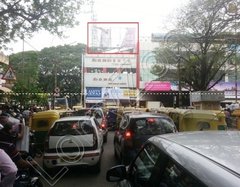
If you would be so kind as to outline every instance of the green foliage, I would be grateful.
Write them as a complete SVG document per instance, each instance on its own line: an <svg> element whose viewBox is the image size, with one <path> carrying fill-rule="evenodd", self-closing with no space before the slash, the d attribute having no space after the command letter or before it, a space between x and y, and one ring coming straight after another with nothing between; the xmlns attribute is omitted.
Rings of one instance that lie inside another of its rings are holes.
<svg viewBox="0 0 240 187"><path fill-rule="evenodd" d="M176 54L168 48L166 47L167 48L156 49L152 52L155 54L156 62L156 64L154 64L151 70L151 73L157 76L159 80L166 81L172 81L177 80L177 76L176 71L172 70L172 68L176 68L176 63L177 57L175 56Z"/></svg>
<svg viewBox="0 0 240 187"><path fill-rule="evenodd" d="M39 71L38 64L38 52L32 51L28 51L26 52L14 54L9 57L11 67L12 67L16 75L16 81L14 84L14 88L13 86L12 91L16 93L16 94L12 96L12 99L19 103L23 105L25 105L29 103L29 101L36 102L40 101L42 97L43 96L41 96L37 94L42 92L42 91L38 84L38 69Z"/></svg>
<svg viewBox="0 0 240 187"><path fill-rule="evenodd" d="M78 24L76 16L80 11L80 7L84 2L81 0L67 0L69 1L61 0L6 0L2 0L0 3L0 22L1 26L0 33L0 41L1 47L6 47L5 43L6 44L17 37L22 37L23 34L30 36L33 32L38 31L42 29L46 30L53 34L63 35L61 28L64 26L72 27Z"/></svg>
<svg viewBox="0 0 240 187"><path fill-rule="evenodd" d="M46 92L52 93L55 87L59 87L62 93L79 93L81 87L82 55L85 50L85 45L81 44L77 44L79 45L71 46L67 45L48 48L43 49L39 54L39 64L40 72L39 77L41 81L39 84L44 90Z"/></svg>
<svg viewBox="0 0 240 187"><path fill-rule="evenodd" d="M229 61L235 53L235 47L231 47L238 41L235 35L234 30L240 21L240 15L237 11L234 15L228 12L228 4L237 1L231 0L191 0L188 5L180 12L177 25L175 29L168 33L165 41L169 44L165 47L170 51L172 51L172 56L175 57L175 65L178 77L185 87L194 89L196 91L202 90L202 91L211 89L211 87L218 83L224 77L226 72L222 69L233 68L229 62ZM162 49L158 49L160 52ZM157 59L159 54L157 53Z"/></svg>
<svg viewBox="0 0 240 187"><path fill-rule="evenodd" d="M17 79L12 90L16 93L12 97L12 99L22 104L27 104L30 102L36 104L42 103L46 103L48 98L53 92L56 86L60 88L61 93L65 94L70 93L76 93L79 95L80 89L81 91L82 55L85 50L85 45L82 44L78 44L74 46L67 45L48 48L45 48L39 52L35 51L30 51L14 54L10 56L10 64L15 72ZM76 95L74 100L79 100Z"/></svg>

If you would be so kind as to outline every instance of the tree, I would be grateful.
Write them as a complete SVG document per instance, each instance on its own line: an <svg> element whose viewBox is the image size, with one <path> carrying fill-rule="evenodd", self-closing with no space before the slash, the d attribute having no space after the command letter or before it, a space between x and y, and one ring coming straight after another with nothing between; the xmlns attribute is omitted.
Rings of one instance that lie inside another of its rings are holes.
<svg viewBox="0 0 240 187"><path fill-rule="evenodd" d="M80 7L84 0L22 0L0 0L0 23L1 27L0 32L0 49L6 46L7 43L18 37L25 35L31 36L32 33L43 29L47 30L51 33L56 34L61 36L63 33L61 29L64 26L72 27L79 23L76 18L76 15L80 12Z"/></svg>
<svg viewBox="0 0 240 187"><path fill-rule="evenodd" d="M237 11L233 13L229 11L229 6L234 4L236 7L240 7L238 1L230 0L190 0L190 3L183 9L179 15L176 27L177 28L168 33L165 39L168 43L169 52L175 59L175 65L178 77L185 86L194 90L197 91L209 90L220 81L225 75L226 71L223 71L224 68L232 68L231 63L230 63L236 51L236 44L239 44L240 38L236 31L240 21L240 15Z"/></svg>
<svg viewBox="0 0 240 187"><path fill-rule="evenodd" d="M43 92L42 91L41 87L39 87L39 80L38 76L39 72L38 61L38 52L32 51L28 51L26 52L9 55L11 56L9 57L11 68L12 66L14 70L16 75L16 81L13 86L12 90L15 94L12 95L12 99L21 104L22 105L26 105L30 102L31 102L39 104L39 102L44 102L43 95L38 94ZM46 103L46 98L45 101Z"/></svg>
<svg viewBox="0 0 240 187"><path fill-rule="evenodd" d="M13 68L15 72L17 80L14 85L13 89L12 89L15 93L14 100L21 103L28 103L29 101L37 103L46 101L46 95L51 95L56 87L59 87L61 92L61 96L66 96L67 94L71 94L70 96L74 98L73 100L79 102L79 95L81 88L81 75L83 71L82 68L82 54L84 53L86 46L83 44L78 44L73 46L68 45L46 48L45 48L40 51L28 51L10 55L10 64Z"/></svg>
<svg viewBox="0 0 240 187"><path fill-rule="evenodd" d="M53 93L55 88L58 87L61 93L66 94L70 93L71 94L76 93L79 95L81 88L81 76L83 72L82 65L82 54L84 53L86 46L83 44L78 44L74 46L67 45L54 47L46 48L40 51L38 60L39 64L39 79L42 81L38 84L43 90L44 92L49 93ZM73 97L79 102L79 98L76 96Z"/></svg>

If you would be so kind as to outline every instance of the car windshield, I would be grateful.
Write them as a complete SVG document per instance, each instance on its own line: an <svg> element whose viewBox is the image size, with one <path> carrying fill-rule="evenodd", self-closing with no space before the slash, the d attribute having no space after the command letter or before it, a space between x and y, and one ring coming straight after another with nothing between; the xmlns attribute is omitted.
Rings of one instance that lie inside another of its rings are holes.
<svg viewBox="0 0 240 187"><path fill-rule="evenodd" d="M53 128L50 132L51 132L50 135L53 136L74 135L80 135L93 134L94 130L93 126L92 125L90 120L81 120L77 121L77 120L75 121L64 121L56 122Z"/></svg>
<svg viewBox="0 0 240 187"><path fill-rule="evenodd" d="M175 127L171 120L166 118L159 118L153 117L155 118L141 118L133 119L131 122L131 127L134 132L139 135L155 135L159 134L170 133L175 132Z"/></svg>

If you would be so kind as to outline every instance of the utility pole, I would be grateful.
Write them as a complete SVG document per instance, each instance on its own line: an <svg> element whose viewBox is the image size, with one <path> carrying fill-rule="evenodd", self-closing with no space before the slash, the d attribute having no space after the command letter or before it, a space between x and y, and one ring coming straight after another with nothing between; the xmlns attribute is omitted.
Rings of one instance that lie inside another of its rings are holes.
<svg viewBox="0 0 240 187"><path fill-rule="evenodd" d="M234 25L234 33L235 37L234 48L234 53L235 57L234 55L235 61L234 65L235 71L235 103L237 103L238 99L238 85L237 83L238 79L237 72L238 74L237 70L238 66L237 65L237 46L238 42L237 37L237 22L236 18L237 18L238 9L237 5L238 6L236 2L232 3L229 3L228 6L228 12L232 14L234 17L235 24Z"/></svg>
<svg viewBox="0 0 240 187"><path fill-rule="evenodd" d="M84 72L85 74L84 69L84 54L82 54L81 63L81 71L80 69L81 73L81 85L80 89L81 87L80 94L80 105L83 106L85 105L83 101L85 100L84 97Z"/></svg>
<svg viewBox="0 0 240 187"><path fill-rule="evenodd" d="M53 63L53 69L54 83L53 88L54 86L53 90L53 94L52 105L52 109L55 109L55 102L56 94L57 94L59 93L56 93L57 83L57 65L55 60Z"/></svg>
<svg viewBox="0 0 240 187"><path fill-rule="evenodd" d="M178 68L177 66L178 72L178 101L179 109L182 105L182 100L181 85L181 75L180 68L181 70L180 61L180 54L179 43L178 41L177 48L178 53L177 58L177 64Z"/></svg>

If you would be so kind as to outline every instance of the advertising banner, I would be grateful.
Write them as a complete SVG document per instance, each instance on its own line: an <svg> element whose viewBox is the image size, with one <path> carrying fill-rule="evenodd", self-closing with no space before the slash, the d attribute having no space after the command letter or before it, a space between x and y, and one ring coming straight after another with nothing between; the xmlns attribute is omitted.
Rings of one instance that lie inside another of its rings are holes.
<svg viewBox="0 0 240 187"><path fill-rule="evenodd" d="M102 88L94 87L86 87L86 98L89 99L101 99L102 97Z"/></svg>
<svg viewBox="0 0 240 187"><path fill-rule="evenodd" d="M145 90L148 91L171 91L171 83L169 82L156 81L153 81L145 83Z"/></svg>
<svg viewBox="0 0 240 187"><path fill-rule="evenodd" d="M118 67L125 68L136 68L136 56L134 55L116 55L112 56L106 55L86 55L84 58L84 67L94 67L99 68L97 67L120 68Z"/></svg>
<svg viewBox="0 0 240 187"><path fill-rule="evenodd" d="M115 100L122 99L129 99L137 97L137 90L135 89L128 89L112 88L102 88L102 98L106 100L107 99L111 99Z"/></svg>
<svg viewBox="0 0 240 187"><path fill-rule="evenodd" d="M127 88L132 87L136 87L136 73L110 73L112 74L106 73L85 73L84 82L85 87L122 87Z"/></svg>

